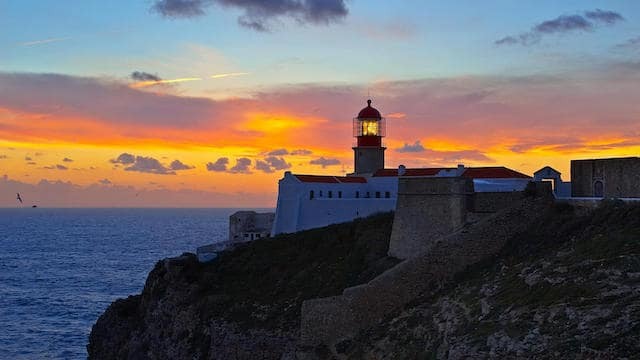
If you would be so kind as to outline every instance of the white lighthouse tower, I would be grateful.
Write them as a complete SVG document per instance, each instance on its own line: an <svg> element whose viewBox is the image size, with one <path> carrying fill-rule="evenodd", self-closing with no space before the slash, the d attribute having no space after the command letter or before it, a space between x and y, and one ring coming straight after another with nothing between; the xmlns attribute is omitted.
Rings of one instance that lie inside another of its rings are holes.
<svg viewBox="0 0 640 360"><path fill-rule="evenodd" d="M357 117L353 119L353 134L357 141L357 146L353 147L354 153L354 173L351 175L371 175L377 171L384 168L384 152L387 148L382 145L382 139L385 135L385 120L381 115L379 111L371 106L370 98L367 102L367 106L360 111Z"/></svg>

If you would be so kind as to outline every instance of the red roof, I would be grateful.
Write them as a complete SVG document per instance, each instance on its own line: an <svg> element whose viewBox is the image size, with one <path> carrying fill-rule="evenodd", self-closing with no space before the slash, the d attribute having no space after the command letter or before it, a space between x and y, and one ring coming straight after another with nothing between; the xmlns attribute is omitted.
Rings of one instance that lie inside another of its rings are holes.
<svg viewBox="0 0 640 360"><path fill-rule="evenodd" d="M463 177L476 179L487 178L518 178L527 179L531 178L531 177L511 169L504 167L478 167L474 168L466 168L462 176Z"/></svg>
<svg viewBox="0 0 640 360"><path fill-rule="evenodd" d="M300 175L296 174L295 177L302 182L313 183L367 183L366 179L362 177L342 177L319 175Z"/></svg>
<svg viewBox="0 0 640 360"><path fill-rule="evenodd" d="M367 182L365 178L363 177L350 177L346 176L344 177L336 177L337 180L342 183L365 183Z"/></svg>
<svg viewBox="0 0 640 360"><path fill-rule="evenodd" d="M444 168L406 168L404 176L435 176L439 171L444 170ZM397 167L392 169L381 169L376 171L373 176L376 177L398 177L398 171Z"/></svg>
<svg viewBox="0 0 640 360"><path fill-rule="evenodd" d="M368 106L364 108L359 112L358 117L359 118L374 118L381 119L382 117L379 111L371 106L371 100L367 100Z"/></svg>

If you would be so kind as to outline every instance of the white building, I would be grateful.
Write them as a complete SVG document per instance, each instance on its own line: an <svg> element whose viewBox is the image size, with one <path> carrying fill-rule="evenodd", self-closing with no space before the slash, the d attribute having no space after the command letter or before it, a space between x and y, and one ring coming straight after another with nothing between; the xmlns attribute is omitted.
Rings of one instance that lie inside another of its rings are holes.
<svg viewBox="0 0 640 360"><path fill-rule="evenodd" d="M385 129L385 120L368 99L368 104L353 120L354 135L358 141L354 149L354 173L344 176L308 175L286 173L280 181L276 212L271 235L294 232L348 221L376 213L395 210L399 176L424 177L464 177L473 179L475 192L493 192L522 191L531 180L529 176L504 167L481 167L469 168L459 165L454 168L426 168L408 169L402 166L396 169L384 169L384 147L382 141Z"/></svg>

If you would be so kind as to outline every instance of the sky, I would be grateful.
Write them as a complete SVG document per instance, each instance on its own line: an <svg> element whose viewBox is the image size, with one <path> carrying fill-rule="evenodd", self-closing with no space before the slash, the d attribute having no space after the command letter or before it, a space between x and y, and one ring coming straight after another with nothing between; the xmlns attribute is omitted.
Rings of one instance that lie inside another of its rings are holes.
<svg viewBox="0 0 640 360"><path fill-rule="evenodd" d="M278 181L285 172L342 175L353 171L352 119L370 98L387 120L386 167L506 166L530 175L548 164L570 179L570 159L636 156L640 151L640 1L593 1L495 0L491 1L363 0L69 0L0 0L0 206L116 207L275 207Z"/></svg>

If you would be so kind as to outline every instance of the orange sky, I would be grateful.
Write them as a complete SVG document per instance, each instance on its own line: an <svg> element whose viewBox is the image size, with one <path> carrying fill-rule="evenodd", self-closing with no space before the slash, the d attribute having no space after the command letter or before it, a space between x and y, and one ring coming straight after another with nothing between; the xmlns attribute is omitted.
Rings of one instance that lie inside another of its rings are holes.
<svg viewBox="0 0 640 360"><path fill-rule="evenodd" d="M36 186L43 180L69 182L80 187L134 188L138 191L176 191L185 189L213 194L210 206L274 206L278 180L287 169L297 173L342 174L352 171L352 118L366 103L360 86L316 85L280 87L239 97L216 100L204 97L176 94L176 88L158 89L132 88L126 83L108 79L30 74L0 74L4 86L0 90L0 176L7 175L5 181ZM640 112L637 71L621 77L619 68L595 77L588 73L567 74L564 78L529 78L477 77L377 83L374 104L387 118L387 167L408 166L504 165L528 174L548 164L569 177L569 160L579 158L633 156L640 151L638 116ZM75 203L72 192L65 205L102 205L100 201L85 203L80 192ZM13 190L6 188L0 206L14 206ZM122 154L132 154L133 162L121 163L115 161ZM154 206L161 203L151 198L134 204ZM222 158L228 159L222 168L211 167ZM233 168L244 161L249 164ZM176 159L181 165L171 166Z"/></svg>

